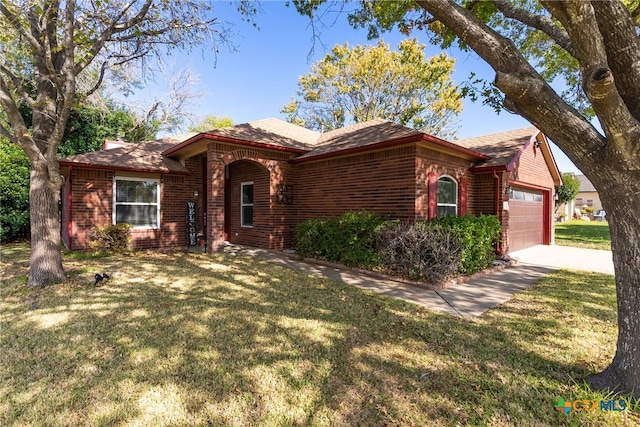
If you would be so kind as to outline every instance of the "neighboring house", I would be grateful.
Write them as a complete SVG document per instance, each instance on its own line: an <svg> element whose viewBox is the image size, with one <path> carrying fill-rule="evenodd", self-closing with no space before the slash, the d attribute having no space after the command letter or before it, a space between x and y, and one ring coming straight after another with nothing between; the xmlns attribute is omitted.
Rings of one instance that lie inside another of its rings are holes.
<svg viewBox="0 0 640 427"><path fill-rule="evenodd" d="M197 134L189 134L73 156L59 161L66 179L62 208L62 229L64 242L71 249L86 249L93 226L123 222L133 223L132 244L135 248L185 247L204 240L209 252L221 251L225 241L273 249L294 248L294 227L304 220L315 217L335 217L347 211L365 210L407 221L425 220L444 215L497 214L503 226L503 237L498 250L503 253L538 244L553 243L553 213L554 187L562 181L545 137L535 127L451 142L379 119L320 134L277 119L268 119Z"/></svg>
<svg viewBox="0 0 640 427"><path fill-rule="evenodd" d="M575 201L575 208L581 209L587 207L592 207L596 211L603 210L602 205L597 191L593 185L588 179L585 175L575 175L580 184L579 190L576 196Z"/></svg>

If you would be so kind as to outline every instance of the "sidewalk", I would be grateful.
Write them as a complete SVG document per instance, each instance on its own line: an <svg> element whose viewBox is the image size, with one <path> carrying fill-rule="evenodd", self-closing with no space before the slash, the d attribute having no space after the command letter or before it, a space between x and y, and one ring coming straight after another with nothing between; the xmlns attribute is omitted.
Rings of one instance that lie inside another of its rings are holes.
<svg viewBox="0 0 640 427"><path fill-rule="evenodd" d="M426 290L410 285L344 267L329 266L300 260L293 256L281 252L233 245L224 249L227 253L253 256L310 274L326 277L385 295L421 305L427 308L448 313L452 315L467 318L473 318L506 301L515 293L523 290L536 283L543 277L557 268L524 264L518 264L468 281L443 290L436 291Z"/></svg>

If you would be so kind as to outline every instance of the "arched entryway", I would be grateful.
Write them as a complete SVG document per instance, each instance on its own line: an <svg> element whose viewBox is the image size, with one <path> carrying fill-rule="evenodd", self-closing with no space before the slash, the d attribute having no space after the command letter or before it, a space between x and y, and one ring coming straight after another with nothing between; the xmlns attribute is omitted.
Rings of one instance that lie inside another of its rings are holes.
<svg viewBox="0 0 640 427"><path fill-rule="evenodd" d="M261 247L269 247L269 237L271 224L270 205L270 172L265 166L250 160L238 160L227 165L225 169L225 195L224 218L225 239L232 243Z"/></svg>

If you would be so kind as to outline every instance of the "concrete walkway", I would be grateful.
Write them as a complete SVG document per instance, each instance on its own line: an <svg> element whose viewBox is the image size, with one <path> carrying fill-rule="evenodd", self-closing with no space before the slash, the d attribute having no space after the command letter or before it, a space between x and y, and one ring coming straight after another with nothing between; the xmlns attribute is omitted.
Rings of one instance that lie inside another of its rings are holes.
<svg viewBox="0 0 640 427"><path fill-rule="evenodd" d="M548 246L541 246L513 253L512 257L518 256L519 264L437 291L426 290L390 279L343 267L332 266L299 260L297 257L280 252L232 245L225 249L226 253L248 255L260 258L310 274L326 277L385 295L421 305L430 309L445 312L455 316L473 318L510 299L513 294L523 290L536 283L547 274L560 268L573 268L569 262L564 267L559 260L570 260L584 258L585 262L582 267L592 266L592 271L606 270L610 261L610 251L597 251L605 254L592 254L595 258L586 257L590 250L585 249Z"/></svg>

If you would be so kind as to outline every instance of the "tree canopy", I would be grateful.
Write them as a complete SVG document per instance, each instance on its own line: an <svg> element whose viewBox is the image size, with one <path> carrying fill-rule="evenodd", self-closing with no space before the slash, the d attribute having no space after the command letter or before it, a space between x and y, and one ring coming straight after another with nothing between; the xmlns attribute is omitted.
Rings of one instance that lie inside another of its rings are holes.
<svg viewBox="0 0 640 427"><path fill-rule="evenodd" d="M233 120L227 116L223 116L207 115L195 124L189 127L188 130L192 132L204 132L216 129L222 128L229 127L233 126Z"/></svg>
<svg viewBox="0 0 640 427"><path fill-rule="evenodd" d="M280 110L288 115L288 121L316 130L330 130L380 117L402 125L422 130L443 137L451 137L455 132L456 117L462 110L461 93L451 78L455 61L444 53L425 59L424 46L418 43L417 38L400 41L397 51L390 50L390 46L380 40L376 46L362 46L336 45L326 57L312 65L309 73L300 77L298 84L298 99L294 99Z"/></svg>
<svg viewBox="0 0 640 427"><path fill-rule="evenodd" d="M580 189L580 183L577 177L572 173L562 173L562 185L556 187L556 193L557 197L555 205L556 205L556 209L561 205L569 202L575 199Z"/></svg>

